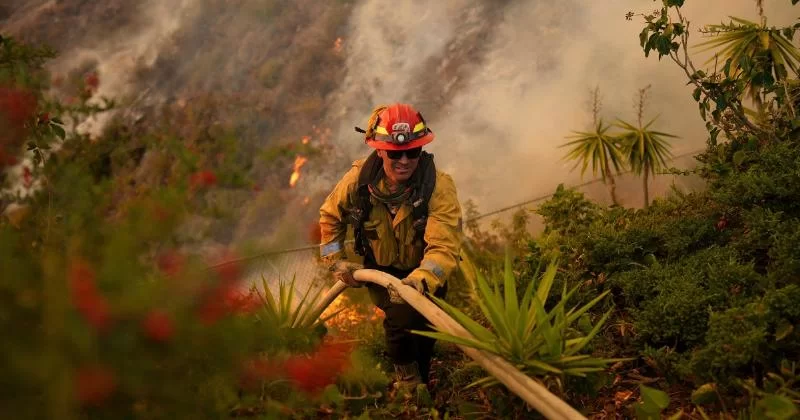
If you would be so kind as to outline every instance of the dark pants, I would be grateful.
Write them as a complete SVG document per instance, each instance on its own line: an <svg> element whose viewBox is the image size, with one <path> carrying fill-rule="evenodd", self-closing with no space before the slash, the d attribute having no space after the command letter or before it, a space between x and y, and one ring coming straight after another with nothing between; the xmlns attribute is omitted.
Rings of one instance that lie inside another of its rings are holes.
<svg viewBox="0 0 800 420"><path fill-rule="evenodd" d="M368 283L367 287L373 303L385 313L383 324L385 332L388 355L394 364L403 365L417 361L423 382L427 383L429 379L431 357L436 340L410 333L411 330L431 331L428 320L407 303L395 304L391 302L387 291L383 286ZM405 278L411 271L405 272L389 267L384 267L366 263L365 268L375 269L392 275L400 279ZM446 283L434 291L434 296L442 299L446 296L447 288Z"/></svg>

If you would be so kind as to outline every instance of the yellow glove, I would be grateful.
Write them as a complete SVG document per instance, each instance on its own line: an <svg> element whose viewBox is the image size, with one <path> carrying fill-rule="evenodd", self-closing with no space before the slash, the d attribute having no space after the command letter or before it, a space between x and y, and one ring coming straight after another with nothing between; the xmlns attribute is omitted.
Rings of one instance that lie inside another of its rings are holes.
<svg viewBox="0 0 800 420"><path fill-rule="evenodd" d="M343 260L339 260L330 265L329 269L333 274L334 279L343 283L350 287L363 287L362 283L354 279L352 273L356 270L364 268L359 264L350 262Z"/></svg>

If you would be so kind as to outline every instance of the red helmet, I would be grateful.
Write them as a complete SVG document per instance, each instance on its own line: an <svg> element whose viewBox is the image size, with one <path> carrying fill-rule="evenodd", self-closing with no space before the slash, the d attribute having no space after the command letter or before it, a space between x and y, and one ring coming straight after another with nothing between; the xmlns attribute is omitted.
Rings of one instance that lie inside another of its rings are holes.
<svg viewBox="0 0 800 420"><path fill-rule="evenodd" d="M374 148L381 150L405 150L420 147L434 141L434 134L426 124L421 114L409 104L395 104L387 106L382 106L375 109L372 114L366 131L358 130L365 133L365 143Z"/></svg>

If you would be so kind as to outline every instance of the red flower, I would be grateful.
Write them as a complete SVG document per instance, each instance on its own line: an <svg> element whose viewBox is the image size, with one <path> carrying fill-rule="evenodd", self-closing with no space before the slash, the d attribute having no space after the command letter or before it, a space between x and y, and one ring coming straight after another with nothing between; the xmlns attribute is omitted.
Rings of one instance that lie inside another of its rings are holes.
<svg viewBox="0 0 800 420"><path fill-rule="evenodd" d="M227 306L229 311L236 314L251 314L261 307L261 302L259 297L256 292L251 291L247 293L235 291L227 296Z"/></svg>
<svg viewBox="0 0 800 420"><path fill-rule="evenodd" d="M207 326L211 326L224 316L226 313L224 302L217 298L211 297L207 297L200 306L198 314L201 323Z"/></svg>
<svg viewBox="0 0 800 420"><path fill-rule="evenodd" d="M97 291L95 273L91 266L83 260L77 259L71 263L69 270L69 285L73 303L86 322L93 327L99 332L104 332L108 330L112 323L110 306L105 298Z"/></svg>
<svg viewBox="0 0 800 420"><path fill-rule="evenodd" d="M157 342L165 342L174 336L174 325L171 317L165 312L158 310L153 310L146 316L142 323L142 328L146 337Z"/></svg>
<svg viewBox="0 0 800 420"><path fill-rule="evenodd" d="M76 399L83 405L92 405L96 406L101 404L109 398L114 392L117 386L116 379L113 373L108 369L99 365L86 366L77 371L74 377L74 387Z"/></svg>
<svg viewBox="0 0 800 420"><path fill-rule="evenodd" d="M350 344L325 342L310 356L296 356L287 360L284 365L288 376L301 391L313 394L317 393L329 385L334 384L339 376L349 367L349 354L352 348Z"/></svg>
<svg viewBox="0 0 800 420"><path fill-rule="evenodd" d="M46 112L47 113L44 113L39 116L38 123L43 125L49 123L50 121L50 114Z"/></svg>
<svg viewBox="0 0 800 420"><path fill-rule="evenodd" d="M190 186L193 189L212 186L217 183L217 177L213 172L208 170L195 172L191 175L189 180Z"/></svg>
<svg viewBox="0 0 800 420"><path fill-rule="evenodd" d="M728 224L727 218L725 218L724 216L720 218L716 224L716 228L718 231L722 231L723 230L727 227L727 222Z"/></svg>
<svg viewBox="0 0 800 420"><path fill-rule="evenodd" d="M83 298L97 294L95 283L96 280L94 271L88 263L80 259L74 259L70 265L69 270L69 278L70 286L73 298Z"/></svg>
<svg viewBox="0 0 800 420"><path fill-rule="evenodd" d="M88 324L95 328L99 333L103 333L109 330L112 324L110 305L104 297L98 295L93 298L81 301L78 305L78 309Z"/></svg>

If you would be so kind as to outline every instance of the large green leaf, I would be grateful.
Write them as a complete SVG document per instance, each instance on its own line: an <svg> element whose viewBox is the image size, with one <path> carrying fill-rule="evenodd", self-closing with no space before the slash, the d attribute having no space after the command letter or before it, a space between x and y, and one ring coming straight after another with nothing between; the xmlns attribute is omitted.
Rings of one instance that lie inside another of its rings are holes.
<svg viewBox="0 0 800 420"><path fill-rule="evenodd" d="M430 296L430 298L458 323L479 340L485 342L493 342L497 340L497 337L487 329L444 300L434 296Z"/></svg>

